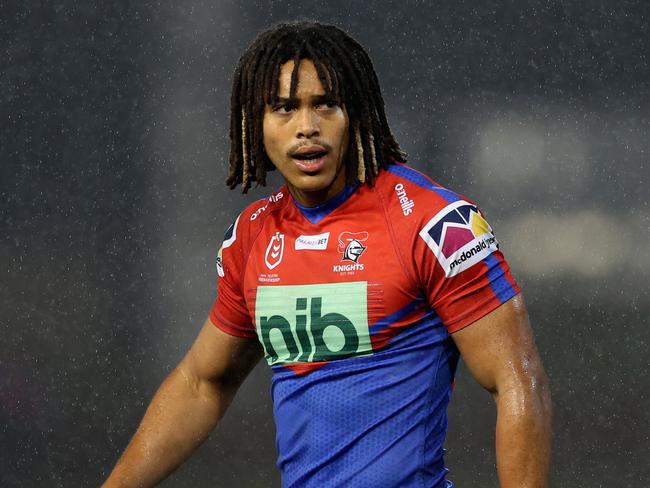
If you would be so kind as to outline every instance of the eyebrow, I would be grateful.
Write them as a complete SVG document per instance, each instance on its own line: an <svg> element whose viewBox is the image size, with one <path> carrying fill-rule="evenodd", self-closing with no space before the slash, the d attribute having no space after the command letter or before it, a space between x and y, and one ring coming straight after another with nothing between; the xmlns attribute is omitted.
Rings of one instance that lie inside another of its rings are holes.
<svg viewBox="0 0 650 488"><path fill-rule="evenodd" d="M324 94L321 95L316 95L310 98L310 102L317 102L336 101L335 97ZM292 98L288 97L282 97L278 96L276 99L276 103L280 104L284 104L291 103L295 104L299 102L299 98L295 97Z"/></svg>

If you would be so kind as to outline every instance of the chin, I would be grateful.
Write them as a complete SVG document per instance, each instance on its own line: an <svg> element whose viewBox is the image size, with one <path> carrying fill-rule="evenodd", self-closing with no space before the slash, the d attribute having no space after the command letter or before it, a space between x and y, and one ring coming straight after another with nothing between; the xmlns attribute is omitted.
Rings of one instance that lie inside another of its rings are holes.
<svg viewBox="0 0 650 488"><path fill-rule="evenodd" d="M302 192L313 193L329 190L328 189L331 185L331 181L325 182L320 181L320 182L315 181L313 182L301 182L297 184L292 185L295 189Z"/></svg>

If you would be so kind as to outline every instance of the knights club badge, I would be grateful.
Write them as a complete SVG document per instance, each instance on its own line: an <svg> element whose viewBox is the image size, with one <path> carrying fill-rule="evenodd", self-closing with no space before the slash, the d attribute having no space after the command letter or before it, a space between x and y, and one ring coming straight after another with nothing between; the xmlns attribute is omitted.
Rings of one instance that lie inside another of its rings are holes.
<svg viewBox="0 0 650 488"><path fill-rule="evenodd" d="M265 257L265 263L267 267L271 270L278 266L282 260L284 251L285 236L277 231L271 239L266 250Z"/></svg>
<svg viewBox="0 0 650 488"><path fill-rule="evenodd" d="M342 259L344 261L350 261L357 263L361 255L367 248L361 243L368 239L368 232L342 232L338 238L338 251L343 254Z"/></svg>

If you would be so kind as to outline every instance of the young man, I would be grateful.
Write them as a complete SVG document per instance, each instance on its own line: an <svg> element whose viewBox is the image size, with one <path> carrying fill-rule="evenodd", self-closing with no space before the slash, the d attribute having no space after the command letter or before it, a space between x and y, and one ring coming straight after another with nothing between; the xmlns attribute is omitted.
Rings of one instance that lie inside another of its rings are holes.
<svg viewBox="0 0 650 488"><path fill-rule="evenodd" d="M264 185L266 171L277 168L285 179L285 187L244 210L227 232L218 257L218 295L210 315L189 353L159 388L135 436L104 486L151 486L176 469L207 436L224 413L241 382L263 355L273 370L273 396L280 467L284 487L449 487L443 457L447 405L460 353L477 380L494 395L497 407L497 466L501 487L541 487L547 485L551 427L548 383L535 346L523 301L490 227L475 204L403 164L405 158L387 124L379 84L369 57L358 43L337 28L314 23L282 24L260 34L241 58L234 77L232 98L230 174L226 184L247 191L253 182Z"/></svg>

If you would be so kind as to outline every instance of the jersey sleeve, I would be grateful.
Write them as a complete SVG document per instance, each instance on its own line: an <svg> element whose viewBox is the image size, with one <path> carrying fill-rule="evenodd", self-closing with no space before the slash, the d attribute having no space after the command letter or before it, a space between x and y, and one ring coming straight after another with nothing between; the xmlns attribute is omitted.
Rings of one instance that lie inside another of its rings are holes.
<svg viewBox="0 0 650 488"><path fill-rule="evenodd" d="M231 335L247 338L256 338L255 328L250 317L243 290L243 281L245 262L247 258L246 239L246 229L240 228L240 216L227 230L217 257L217 296L209 314L210 319L214 325L223 331Z"/></svg>
<svg viewBox="0 0 650 488"><path fill-rule="evenodd" d="M456 332L479 319L521 291L511 274L492 229L477 206L469 201L460 198L449 203L439 210L423 216L418 225L419 231L414 243L414 258L421 285L430 305L440 317L450 333Z"/></svg>

